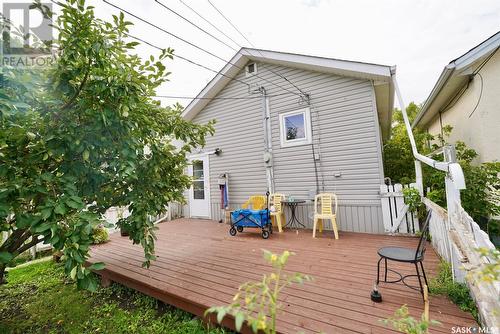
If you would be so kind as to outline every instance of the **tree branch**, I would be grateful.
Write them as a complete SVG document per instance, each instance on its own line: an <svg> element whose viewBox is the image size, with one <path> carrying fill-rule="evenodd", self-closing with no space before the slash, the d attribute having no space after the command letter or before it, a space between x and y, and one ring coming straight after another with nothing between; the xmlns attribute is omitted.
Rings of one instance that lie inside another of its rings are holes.
<svg viewBox="0 0 500 334"><path fill-rule="evenodd" d="M74 103L77 98L80 94L89 76L91 68L91 60L89 60L88 68L85 74L83 79L74 95L73 95L71 99L62 106L61 110L65 110L71 107Z"/></svg>
<svg viewBox="0 0 500 334"><path fill-rule="evenodd" d="M17 249L23 245L26 240L30 238L32 234L31 233L29 229L26 229L24 233L18 238L15 240L13 240L13 244L8 248L8 250L10 253L14 253Z"/></svg>
<svg viewBox="0 0 500 334"><path fill-rule="evenodd" d="M11 243L12 245L15 241L19 240L26 231L26 229L15 229L8 237L5 241L0 247L0 251L6 250L9 251L11 247Z"/></svg>
<svg viewBox="0 0 500 334"><path fill-rule="evenodd" d="M20 254L34 246L40 242L44 240L44 238L39 238L37 237L39 236L35 237L28 243L24 245L18 249L18 254Z"/></svg>

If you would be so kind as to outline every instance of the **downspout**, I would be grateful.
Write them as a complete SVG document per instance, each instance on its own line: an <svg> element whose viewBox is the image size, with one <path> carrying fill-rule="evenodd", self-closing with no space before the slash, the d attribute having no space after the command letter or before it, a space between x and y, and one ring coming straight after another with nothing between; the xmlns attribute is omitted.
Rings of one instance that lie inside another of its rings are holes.
<svg viewBox="0 0 500 334"><path fill-rule="evenodd" d="M392 75L392 79L395 90L402 113L405 125L408 135L412 149L413 156L415 157L416 164L417 184L423 191L422 178L421 168L420 161L434 168L445 172L449 172L449 162L443 162L437 161L433 159L423 155L418 152L412 130L402 97L397 82L395 75ZM464 189L463 187L458 189ZM420 177L420 180L417 178Z"/></svg>
<svg viewBox="0 0 500 334"><path fill-rule="evenodd" d="M447 220L447 231L451 231L453 224L453 219L458 213L459 206L461 205L460 196L460 189L465 189L465 178L461 166L456 162L456 158L453 153L454 147L447 147L445 151L445 162L440 162L420 154L417 149L412 130L406 110L405 105L396 80L395 75L392 75L392 80L399 103L412 149L413 156L415 157L415 169L417 186L421 196L423 196L423 183L421 162L422 162L436 169L446 172L445 183L448 219ZM451 262L453 277L455 279L453 259L453 251L450 237L448 237L448 244Z"/></svg>

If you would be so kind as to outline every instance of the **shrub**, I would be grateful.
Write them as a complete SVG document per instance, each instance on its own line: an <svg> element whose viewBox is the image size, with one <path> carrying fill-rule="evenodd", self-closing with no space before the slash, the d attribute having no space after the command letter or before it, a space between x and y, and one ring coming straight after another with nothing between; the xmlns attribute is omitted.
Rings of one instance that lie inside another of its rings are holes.
<svg viewBox="0 0 500 334"><path fill-rule="evenodd" d="M445 295L462 310L471 313L476 320L478 320L478 312L477 307L473 299L471 298L468 287L464 283L459 283L453 280L453 275L451 269L451 265L445 261L441 261L439 267L439 271L437 276L429 282L429 290L431 294L438 295Z"/></svg>
<svg viewBox="0 0 500 334"><path fill-rule="evenodd" d="M488 261L476 275L479 279L483 281L488 283L492 283L500 280L500 251L497 249L488 249L483 247L477 249L481 257L488 258Z"/></svg>
<svg viewBox="0 0 500 334"><path fill-rule="evenodd" d="M463 209L477 222L479 222L486 218L500 214L500 178L497 177L500 172L500 162L483 163L479 165L473 164L473 161L478 155L476 151L468 147L461 141L455 142L457 161L461 166L463 171L466 183L466 189L460 191ZM439 205L446 208L446 198L444 178L444 173L428 166L424 166L423 170L425 186L431 189L426 196ZM437 155L432 157L437 160L442 160L442 157Z"/></svg>
<svg viewBox="0 0 500 334"><path fill-rule="evenodd" d="M104 226L100 225L99 226L93 229L92 236L93 244L101 244L107 242L109 239L109 234L107 230Z"/></svg>
<svg viewBox="0 0 500 334"><path fill-rule="evenodd" d="M420 220L424 219L425 217L426 212L426 208L422 201L419 191L415 188L405 188L404 190L403 188L403 193L405 204L409 205L408 206L408 211L411 212L416 212L417 215Z"/></svg>
<svg viewBox="0 0 500 334"><path fill-rule="evenodd" d="M414 318L410 316L407 305L403 305L403 306L395 311L394 316L381 321L387 326L391 326L395 329L403 333L410 334L425 334L429 333L429 327L432 325L439 325L440 323L435 320L427 320L425 314L422 314L421 320L419 322Z"/></svg>
<svg viewBox="0 0 500 334"><path fill-rule="evenodd" d="M277 313L280 308L278 301L279 294L285 288L295 282L301 284L305 281L310 281L312 277L299 273L295 273L292 275L282 273L290 255L295 255L286 250L280 255L264 250L264 259L273 266L274 270L270 275L265 274L260 282L249 282L242 284L233 299L233 303L227 306L210 307L205 313L205 316L210 313L217 313L217 320L220 324L226 314L232 315L235 319L235 326L237 331L240 331L245 320L254 333L260 332L268 334L276 334L276 321Z"/></svg>

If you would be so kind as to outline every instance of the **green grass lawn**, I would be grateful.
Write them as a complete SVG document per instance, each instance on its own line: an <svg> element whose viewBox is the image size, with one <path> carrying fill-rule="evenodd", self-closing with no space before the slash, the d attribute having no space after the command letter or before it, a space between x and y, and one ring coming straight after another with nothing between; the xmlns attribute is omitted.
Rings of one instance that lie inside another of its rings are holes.
<svg viewBox="0 0 500 334"><path fill-rule="evenodd" d="M135 291L116 284L108 288L99 288L97 292L93 293L77 290L76 285L65 277L61 266L51 261L47 261L13 269L8 273L8 284L0 286L0 333L145 333L150 334L161 333L228 333L221 328L206 330L200 320L187 313L173 307L163 304L152 298Z"/></svg>

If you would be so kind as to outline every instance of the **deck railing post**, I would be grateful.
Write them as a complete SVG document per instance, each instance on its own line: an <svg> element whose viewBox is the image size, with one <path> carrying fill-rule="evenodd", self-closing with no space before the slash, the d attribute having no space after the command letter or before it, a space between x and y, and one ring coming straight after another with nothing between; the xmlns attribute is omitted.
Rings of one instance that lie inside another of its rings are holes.
<svg viewBox="0 0 500 334"><path fill-rule="evenodd" d="M447 226L447 232L449 233L450 230L454 229L453 221L458 215L459 206L461 205L460 192L453 181L451 173L447 173L445 177L445 185L447 208L448 213ZM445 145L443 148L443 154L445 162L453 163L457 163L456 156L456 151L454 145ZM449 244L449 250L450 252L452 275L454 281L456 277L454 265L453 254L453 250L451 240L451 238L448 238Z"/></svg>
<svg viewBox="0 0 500 334"><path fill-rule="evenodd" d="M416 188L418 189L420 196L424 197L422 196L424 196L423 188L424 190L423 183L422 168L421 163L419 160L415 160L414 163L415 167L416 183Z"/></svg>

